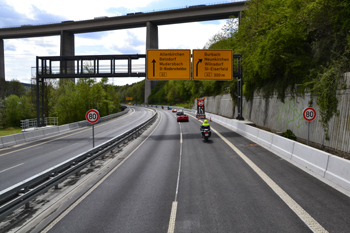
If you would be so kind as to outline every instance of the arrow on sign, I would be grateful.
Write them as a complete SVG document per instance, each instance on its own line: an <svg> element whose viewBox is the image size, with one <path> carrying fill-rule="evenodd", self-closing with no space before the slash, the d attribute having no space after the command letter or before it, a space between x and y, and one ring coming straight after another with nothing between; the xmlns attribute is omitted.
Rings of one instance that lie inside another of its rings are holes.
<svg viewBox="0 0 350 233"><path fill-rule="evenodd" d="M153 62L153 77L155 77L155 64L156 62L153 58L152 64Z"/></svg>
<svg viewBox="0 0 350 233"><path fill-rule="evenodd" d="M199 59L196 65L196 77L198 77L198 64L202 62L202 59Z"/></svg>

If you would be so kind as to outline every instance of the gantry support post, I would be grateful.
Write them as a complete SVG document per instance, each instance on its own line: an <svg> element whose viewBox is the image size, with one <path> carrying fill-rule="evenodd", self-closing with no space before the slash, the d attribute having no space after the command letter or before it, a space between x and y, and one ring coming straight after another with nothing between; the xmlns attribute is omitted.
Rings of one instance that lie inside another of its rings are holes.
<svg viewBox="0 0 350 233"><path fill-rule="evenodd" d="M158 26L154 24L151 22L147 22L146 27L147 25L146 40L146 55L147 53L147 49L158 49ZM157 85L158 81L150 81L146 79L145 80L145 104L148 104L148 98L151 93L152 88L153 88Z"/></svg>

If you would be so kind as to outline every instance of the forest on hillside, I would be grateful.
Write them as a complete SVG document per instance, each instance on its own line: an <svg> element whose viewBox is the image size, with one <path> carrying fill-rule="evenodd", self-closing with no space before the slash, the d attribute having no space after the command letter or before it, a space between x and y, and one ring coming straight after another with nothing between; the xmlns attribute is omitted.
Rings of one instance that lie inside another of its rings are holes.
<svg viewBox="0 0 350 233"><path fill-rule="evenodd" d="M321 121L328 136L328 122L331 117L338 114L337 106L338 102L336 94L338 87L346 88L344 74L350 71L350 1L346 0L250 0L246 2L247 6L238 25L238 20L234 18L229 19L221 31L211 38L204 49L232 49L234 54L242 54L243 82L243 95L250 101L257 92L267 98L276 93L282 102L287 92L295 96L301 96L306 92L310 92L316 101L310 104L318 104L320 111ZM235 101L237 90L235 79L229 82L209 81L160 81L149 97L149 103L166 104L191 103L194 98L206 95L215 95L229 92ZM119 92L118 96L122 99L124 92L131 96L137 88L144 86L143 82L123 88L123 93ZM140 94L139 101L144 102L143 98ZM139 94L143 91L137 91Z"/></svg>
<svg viewBox="0 0 350 233"><path fill-rule="evenodd" d="M97 109L102 117L111 114L121 111L120 104L117 94L112 85L108 83L108 78L102 78L99 82L94 78L81 78L75 83L70 80L63 80L49 79L45 80L45 93L44 97L45 103L45 117L58 117L59 125L85 120L85 115L88 110L93 109ZM32 85L32 89L26 90L24 86L18 81L14 80L6 84L7 88L2 97L0 112L0 128L20 127L20 120L36 118L36 94L35 90L36 84Z"/></svg>

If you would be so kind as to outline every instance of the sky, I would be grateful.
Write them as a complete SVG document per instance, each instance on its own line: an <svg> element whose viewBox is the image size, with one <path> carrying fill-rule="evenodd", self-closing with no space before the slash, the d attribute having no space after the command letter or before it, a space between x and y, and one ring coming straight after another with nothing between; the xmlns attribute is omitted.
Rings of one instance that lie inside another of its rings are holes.
<svg viewBox="0 0 350 233"><path fill-rule="evenodd" d="M27 24L36 25L42 24L59 23L66 20L87 20L96 17L106 16L110 17L124 15L135 12L148 12L182 8L187 6L204 4L208 5L232 2L236 0L225 1L209 0L132 0L125 1L117 0L101 0L97 1L87 0L62 0L58 1L38 0L0 0L0 28L15 27ZM5 77L7 81L14 80L18 80L23 83L30 83L32 76L32 67L35 67L36 60L36 56L60 56L60 36L43 37L18 39L4 39L5 66ZM146 54L146 28L136 28L132 29L118 30L90 33L75 34L75 55L96 55L119 54ZM226 22L225 20L210 21L189 23L158 26L159 49L200 49L204 48L211 38L220 31ZM116 85L125 85L143 80L145 78L110 78L110 83Z"/></svg>

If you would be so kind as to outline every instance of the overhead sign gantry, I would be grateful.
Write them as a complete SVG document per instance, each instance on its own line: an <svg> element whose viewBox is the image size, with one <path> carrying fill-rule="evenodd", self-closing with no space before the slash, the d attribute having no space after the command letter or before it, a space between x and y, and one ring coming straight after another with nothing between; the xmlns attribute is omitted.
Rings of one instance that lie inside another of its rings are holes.
<svg viewBox="0 0 350 233"><path fill-rule="evenodd" d="M157 49L155 50L147 50L147 72L146 70L148 80L191 80L191 50L161 50Z"/></svg>
<svg viewBox="0 0 350 233"><path fill-rule="evenodd" d="M232 80L233 76L232 67L232 50L193 50L193 80Z"/></svg>

